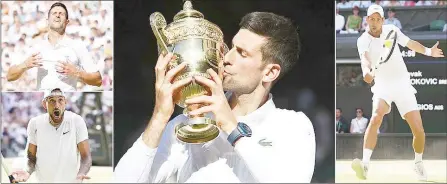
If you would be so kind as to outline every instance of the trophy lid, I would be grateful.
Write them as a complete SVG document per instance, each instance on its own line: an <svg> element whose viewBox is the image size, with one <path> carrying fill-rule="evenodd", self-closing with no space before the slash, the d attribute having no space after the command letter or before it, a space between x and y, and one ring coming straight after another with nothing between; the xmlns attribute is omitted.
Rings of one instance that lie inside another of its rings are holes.
<svg viewBox="0 0 447 184"><path fill-rule="evenodd" d="M198 11L193 9L192 5L191 0L185 0L184 4L183 9L174 16L174 21L167 25L166 26L163 31L166 38L166 44L173 44L186 39L194 38L198 38L210 40L217 42L223 42L223 34L221 30L218 26L211 22L205 19L202 13Z"/></svg>
<svg viewBox="0 0 447 184"><path fill-rule="evenodd" d="M200 12L196 10L194 10L192 4L190 0L187 0L184 2L183 9L174 16L174 21L176 21L187 17L200 18L204 18L204 15Z"/></svg>

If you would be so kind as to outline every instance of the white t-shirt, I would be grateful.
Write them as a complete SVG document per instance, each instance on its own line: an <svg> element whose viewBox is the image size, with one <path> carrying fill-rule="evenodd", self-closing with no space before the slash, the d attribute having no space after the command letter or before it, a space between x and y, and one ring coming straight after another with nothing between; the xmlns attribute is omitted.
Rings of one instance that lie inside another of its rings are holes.
<svg viewBox="0 0 447 184"><path fill-rule="evenodd" d="M365 133L367 127L368 121L365 117L363 117L359 119L357 118L352 119L351 124L351 128L352 126L351 131L352 129L351 133Z"/></svg>
<svg viewBox="0 0 447 184"><path fill-rule="evenodd" d="M335 30L342 30L344 28L345 24L345 20L344 16L340 15L341 14L336 14L335 19Z"/></svg>
<svg viewBox="0 0 447 184"><path fill-rule="evenodd" d="M357 48L361 59L364 53L368 51L372 68L379 61L381 52L382 51L384 42L386 37L391 30L397 31L397 43L392 54L390 58L387 62L382 64L376 71L375 78L374 77L375 85L370 89L374 93L390 92L395 89L401 89L410 90L416 93L416 91L412 85L411 86L410 76L400 51L398 44L405 47L410 40L410 38L405 35L394 25L382 25L382 32L380 38L376 38L370 35L367 30L358 38L357 43ZM368 71L363 71L364 73Z"/></svg>
<svg viewBox="0 0 447 184"><path fill-rule="evenodd" d="M140 137L119 161L114 172L115 182L129 183L143 182L156 183L160 182L225 183L267 182L272 183L290 182L295 183L309 183L313 175L315 162L315 136L312 123L304 113L276 108L271 98L261 107L247 115L237 117L237 121L246 123L253 132L252 137L242 137L233 148L227 140L228 135L222 132L215 140L202 144L183 144L175 138L174 130L175 126L186 119L185 115L180 115L170 121L164 131L158 148L152 149L147 146Z"/></svg>
<svg viewBox="0 0 447 184"><path fill-rule="evenodd" d="M43 62L43 66L37 69L37 90L48 90L56 88L59 88L64 91L76 91L77 79L74 77L69 77L65 75L56 72L56 65L57 61L68 61L76 66L81 68L85 71L91 73L99 71L99 70L95 62L85 46L80 40L74 40L65 35L63 37L55 46L51 45L48 39L48 34L46 34L43 39L38 41L32 45L25 57L26 58L30 57L33 53L39 52Z"/></svg>
<svg viewBox="0 0 447 184"><path fill-rule="evenodd" d="M47 113L38 116L31 119L28 125L27 134L28 132L28 143L37 146L37 160L35 168L35 173L39 182L48 183L54 183L69 182L74 183L78 182L76 178L80 165L80 153L76 145L84 140L88 140L88 133L86 124L82 117L70 111L65 111L63 121L57 129L49 123L49 114Z"/></svg>

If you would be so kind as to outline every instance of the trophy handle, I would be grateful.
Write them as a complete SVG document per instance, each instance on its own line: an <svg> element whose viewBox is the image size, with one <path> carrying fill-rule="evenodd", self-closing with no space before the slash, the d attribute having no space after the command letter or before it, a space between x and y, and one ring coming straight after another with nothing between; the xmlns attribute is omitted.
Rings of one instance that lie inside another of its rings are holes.
<svg viewBox="0 0 447 184"><path fill-rule="evenodd" d="M168 53L169 51L166 42L166 35L164 34L164 30L167 25L167 23L163 15L159 12L155 12L151 14L150 19L150 23L152 30L154 33L157 40L158 46L159 44L159 50L161 47L161 52L159 53Z"/></svg>

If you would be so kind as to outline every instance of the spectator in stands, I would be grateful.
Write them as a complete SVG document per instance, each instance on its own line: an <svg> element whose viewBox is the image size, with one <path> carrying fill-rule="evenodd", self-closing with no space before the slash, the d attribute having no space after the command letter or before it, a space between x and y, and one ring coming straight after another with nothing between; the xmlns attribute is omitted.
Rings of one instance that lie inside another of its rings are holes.
<svg viewBox="0 0 447 184"><path fill-rule="evenodd" d="M447 32L447 23L446 23L443 28L443 32Z"/></svg>
<svg viewBox="0 0 447 184"><path fill-rule="evenodd" d="M394 8L390 8L388 11L388 17L385 21L384 24L392 24L399 28L399 29L403 29L402 28L401 22L395 17L396 12L395 14L395 10Z"/></svg>
<svg viewBox="0 0 447 184"><path fill-rule="evenodd" d="M346 25L346 29L348 33L359 33L361 26L362 19L359 15L359 12L360 10L358 6L355 6L353 9L353 14L349 16L348 17Z"/></svg>
<svg viewBox="0 0 447 184"><path fill-rule="evenodd" d="M361 108L356 108L356 116L355 118L351 120L350 129L350 133L365 133L368 123L368 119L365 118L363 114L363 109Z"/></svg>
<svg viewBox="0 0 447 184"><path fill-rule="evenodd" d="M433 1L433 4L436 4L438 6L446 6L447 5L447 1L445 0L440 0L438 1Z"/></svg>
<svg viewBox="0 0 447 184"><path fill-rule="evenodd" d="M351 7L355 7L356 6L361 7L362 1L348 1L351 3Z"/></svg>
<svg viewBox="0 0 447 184"><path fill-rule="evenodd" d="M341 0L338 4L337 2L337 7L340 8L344 9L347 8L351 8L352 7L351 3L346 0Z"/></svg>
<svg viewBox="0 0 447 184"><path fill-rule="evenodd" d="M335 29L338 34L343 28L345 24L345 20L344 16L340 15L339 13L339 9L337 6L336 10L335 23Z"/></svg>
<svg viewBox="0 0 447 184"><path fill-rule="evenodd" d="M337 108L336 111L336 132L339 133L350 133L350 126L347 122L346 120L342 115L342 110L341 108Z"/></svg>
<svg viewBox="0 0 447 184"><path fill-rule="evenodd" d="M409 7L414 7L416 3L415 1L405 1L404 4L404 6Z"/></svg>
<svg viewBox="0 0 447 184"><path fill-rule="evenodd" d="M384 2L379 0L372 0L373 4L376 4L382 6L384 5Z"/></svg>
<svg viewBox="0 0 447 184"><path fill-rule="evenodd" d="M373 3L370 1L360 1L361 3L359 7L362 8L367 8Z"/></svg>
<svg viewBox="0 0 447 184"><path fill-rule="evenodd" d="M401 6L402 5L399 1L395 0L390 0L392 1L385 1L383 4L383 6L390 7Z"/></svg>
<svg viewBox="0 0 447 184"><path fill-rule="evenodd" d="M419 0L416 4L416 6L432 6L433 5L431 1L421 0Z"/></svg>

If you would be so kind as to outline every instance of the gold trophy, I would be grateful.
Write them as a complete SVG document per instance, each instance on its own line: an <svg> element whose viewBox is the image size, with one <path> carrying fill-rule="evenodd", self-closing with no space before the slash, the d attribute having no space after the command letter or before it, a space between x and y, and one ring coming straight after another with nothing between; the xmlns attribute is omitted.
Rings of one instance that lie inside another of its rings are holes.
<svg viewBox="0 0 447 184"><path fill-rule="evenodd" d="M223 39L223 34L219 27L205 19L202 13L193 9L191 1L184 1L183 9L174 16L173 22L168 25L163 15L158 12L151 14L150 19L150 24L153 32L157 40L158 50L158 54L170 52L174 54L176 59L168 64L168 68L171 69L185 61L188 65L174 78L174 82L191 76L199 75L208 78L212 78L205 70L212 68L222 79L222 69L224 56L228 49ZM185 86L175 93L173 98L175 103L184 109L184 114L189 118L175 127L175 133L178 140L187 143L204 143L212 140L219 135L219 130L215 121L207 117L203 114L195 116L187 115L188 112L203 106L202 104L197 104L185 106L185 100L191 98L202 95L210 95L210 90L200 85L194 81Z"/></svg>

